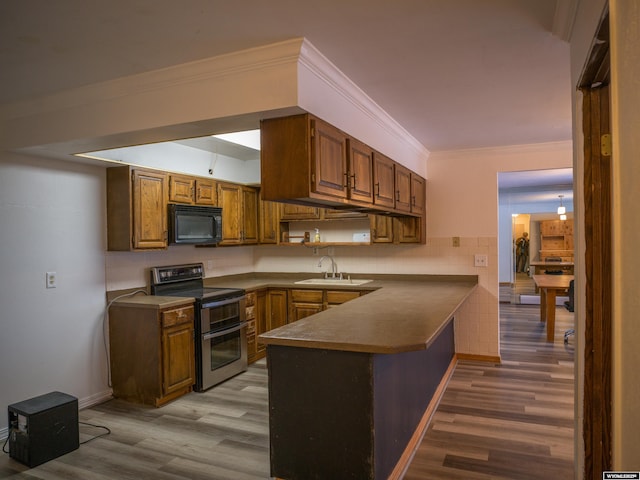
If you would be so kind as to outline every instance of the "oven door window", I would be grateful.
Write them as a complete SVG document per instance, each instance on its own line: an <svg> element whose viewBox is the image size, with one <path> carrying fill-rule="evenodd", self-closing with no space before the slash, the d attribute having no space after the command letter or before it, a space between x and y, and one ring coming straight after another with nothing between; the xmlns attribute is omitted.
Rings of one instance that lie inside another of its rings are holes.
<svg viewBox="0 0 640 480"><path fill-rule="evenodd" d="M238 300L234 300L229 302L220 302L213 306L204 306L201 311L201 332L215 331L219 331L233 325L237 325L240 321L240 304Z"/></svg>
<svg viewBox="0 0 640 480"><path fill-rule="evenodd" d="M219 332L204 334L204 341L209 342L210 352L208 366L209 371L213 371L224 366L234 362L240 359L242 354L241 331L238 327ZM208 360L202 359L206 362Z"/></svg>

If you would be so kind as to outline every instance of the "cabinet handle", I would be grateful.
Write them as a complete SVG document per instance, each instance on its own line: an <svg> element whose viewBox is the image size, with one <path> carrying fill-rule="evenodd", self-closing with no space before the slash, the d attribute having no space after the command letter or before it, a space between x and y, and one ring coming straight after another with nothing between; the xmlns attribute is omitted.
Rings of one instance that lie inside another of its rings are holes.
<svg viewBox="0 0 640 480"><path fill-rule="evenodd" d="M376 192L375 194L377 198L378 197L380 196L380 186L379 182L375 184Z"/></svg>
<svg viewBox="0 0 640 480"><path fill-rule="evenodd" d="M412 206L415 206L416 204L416 199L415 195L413 196L412 197Z"/></svg>
<svg viewBox="0 0 640 480"><path fill-rule="evenodd" d="M373 238L376 239L377 239L377 229L373 229L372 232Z"/></svg>
<svg viewBox="0 0 640 480"><path fill-rule="evenodd" d="M343 186L345 188L349 188L349 172L345 172L344 174L345 180Z"/></svg>
<svg viewBox="0 0 640 480"><path fill-rule="evenodd" d="M355 190L356 186L356 175L354 174L352 175L351 176L352 180L352 184L351 189Z"/></svg>
<svg viewBox="0 0 640 480"><path fill-rule="evenodd" d="M398 190L396 190L396 201L399 202L400 200L400 191Z"/></svg>

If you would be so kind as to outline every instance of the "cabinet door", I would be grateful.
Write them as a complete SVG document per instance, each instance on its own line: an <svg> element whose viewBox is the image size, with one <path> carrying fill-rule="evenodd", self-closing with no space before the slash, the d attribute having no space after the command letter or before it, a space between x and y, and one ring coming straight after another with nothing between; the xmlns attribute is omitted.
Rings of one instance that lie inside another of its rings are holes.
<svg viewBox="0 0 640 480"><path fill-rule="evenodd" d="M270 316L268 312L267 289L258 290L256 297L255 319L256 329L256 338L261 334L268 331L268 320ZM256 359L264 357L266 353L266 349L264 344L261 344L257 339L256 352Z"/></svg>
<svg viewBox="0 0 640 480"><path fill-rule="evenodd" d="M320 219L320 209L316 207L304 206L285 203L280 204L280 221L289 221L313 219Z"/></svg>
<svg viewBox="0 0 640 480"><path fill-rule="evenodd" d="M287 289L270 289L267 294L267 311L268 315L266 328L267 326L267 331L284 325L288 323L288 314Z"/></svg>
<svg viewBox="0 0 640 480"><path fill-rule="evenodd" d="M254 244L258 242L258 191L254 188L241 186L242 204L241 240L243 244Z"/></svg>
<svg viewBox="0 0 640 480"><path fill-rule="evenodd" d="M422 219L419 217L395 217L393 226L394 230L394 243L422 243Z"/></svg>
<svg viewBox="0 0 640 480"><path fill-rule="evenodd" d="M289 323L293 322L320 312L323 310L323 305L314 303L302 303L296 302L292 303L290 312Z"/></svg>
<svg viewBox="0 0 640 480"><path fill-rule="evenodd" d="M132 245L134 249L154 249L167 247L167 181L165 173L141 170L133 170L132 174L133 190L132 200L133 228L133 240Z"/></svg>
<svg viewBox="0 0 640 480"><path fill-rule="evenodd" d="M332 219L357 218L365 218L369 215L363 212L346 210L323 209L322 214L322 218L327 220Z"/></svg>
<svg viewBox="0 0 640 480"><path fill-rule="evenodd" d="M373 202L373 153L372 149L360 141L353 139L348 139L348 161L349 167L348 190L350 199L355 201L372 204Z"/></svg>
<svg viewBox="0 0 640 480"><path fill-rule="evenodd" d="M162 366L163 376L162 380L163 394L167 395L182 389L191 387L195 381L195 366L194 339L193 306L175 311L163 313L163 324L172 326L162 328ZM187 320L174 324L165 321L176 313L175 317Z"/></svg>
<svg viewBox="0 0 640 480"><path fill-rule="evenodd" d="M221 245L236 245L242 243L241 220L242 222L242 201L241 188L239 185L224 183L218 183L218 201L223 213L223 232Z"/></svg>
<svg viewBox="0 0 640 480"><path fill-rule="evenodd" d="M346 135L336 128L317 119L311 121L312 169L311 190L316 193L347 199L347 172Z"/></svg>
<svg viewBox="0 0 640 480"><path fill-rule="evenodd" d="M264 244L277 244L278 240L279 222L279 203L274 202L259 200L260 209L259 222L259 243Z"/></svg>
<svg viewBox="0 0 640 480"><path fill-rule="evenodd" d="M426 202L425 179L416 174L411 173L411 213L424 214L426 206Z"/></svg>
<svg viewBox="0 0 640 480"><path fill-rule="evenodd" d="M195 179L191 177L180 175L169 175L169 202L176 203L193 204L193 196L195 181Z"/></svg>
<svg viewBox="0 0 640 480"><path fill-rule="evenodd" d="M195 184L195 203L199 205L213 206L217 205L217 198L216 183L214 180L200 179L196 179Z"/></svg>
<svg viewBox="0 0 640 480"><path fill-rule="evenodd" d="M359 297L361 295L359 291L352 291L338 290L334 291L330 290L325 291L326 299L326 308L330 308L334 306L340 305L354 299Z"/></svg>
<svg viewBox="0 0 640 480"><path fill-rule="evenodd" d="M395 208L400 211L407 212L411 212L411 171L402 165L396 164L395 167Z"/></svg>
<svg viewBox="0 0 640 480"><path fill-rule="evenodd" d="M393 217L386 215L371 215L370 218L371 240L372 243L393 243Z"/></svg>
<svg viewBox="0 0 640 480"><path fill-rule="evenodd" d="M378 152L374 152L373 157L374 164L373 171L373 190L374 198L373 203L377 205L395 208L395 162Z"/></svg>

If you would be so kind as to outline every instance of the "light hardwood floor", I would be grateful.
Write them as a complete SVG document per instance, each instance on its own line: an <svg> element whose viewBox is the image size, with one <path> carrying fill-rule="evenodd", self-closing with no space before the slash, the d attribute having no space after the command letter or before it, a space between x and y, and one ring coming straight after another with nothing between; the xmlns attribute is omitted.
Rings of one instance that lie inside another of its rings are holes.
<svg viewBox="0 0 640 480"><path fill-rule="evenodd" d="M544 325L538 321L538 306L501 305L502 365L464 361L459 363L420 447L404 479L522 479L573 478L573 339L567 347L562 343L562 332L572 326L573 314L557 308L556 341L552 344L546 343ZM251 366L248 371L204 393L192 393L159 409L135 406L115 399L80 412L81 421L108 426L113 433L82 445L78 450L31 469L3 455L0 459L0 478L61 480L66 479L99 480L113 479L158 480L248 480L269 478L267 383L266 367L263 361ZM81 426L81 442L102 432L93 428Z"/></svg>

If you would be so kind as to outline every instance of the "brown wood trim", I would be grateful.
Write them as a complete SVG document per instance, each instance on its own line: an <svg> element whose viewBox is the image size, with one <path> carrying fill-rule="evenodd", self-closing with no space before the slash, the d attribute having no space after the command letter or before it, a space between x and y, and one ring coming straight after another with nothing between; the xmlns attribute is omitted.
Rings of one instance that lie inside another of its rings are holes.
<svg viewBox="0 0 640 480"><path fill-rule="evenodd" d="M457 359L460 360L476 361L492 363L501 363L501 356L496 356L480 355L472 354L456 353Z"/></svg>
<svg viewBox="0 0 640 480"><path fill-rule="evenodd" d="M391 472L387 480L398 480L402 479L408 468L412 459L422 440L429 426L431 420L444 393L447 385L453 374L458 360L457 356L455 353L431 400L410 440L392 472Z"/></svg>

